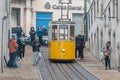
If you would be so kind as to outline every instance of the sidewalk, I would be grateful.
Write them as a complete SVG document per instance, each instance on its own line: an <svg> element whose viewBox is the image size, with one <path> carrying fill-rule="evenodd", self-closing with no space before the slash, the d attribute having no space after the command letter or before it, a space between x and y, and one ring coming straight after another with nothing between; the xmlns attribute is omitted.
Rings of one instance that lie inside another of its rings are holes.
<svg viewBox="0 0 120 80"><path fill-rule="evenodd" d="M101 80L120 80L120 72L117 71L119 70L105 70L104 64L98 60L93 57L91 53L87 50L84 50L84 59L83 60L77 59L77 62L80 63L81 67L82 66L91 73Z"/></svg>
<svg viewBox="0 0 120 80"><path fill-rule="evenodd" d="M5 67L4 69L4 73L0 73L0 80L39 80L38 70L36 66L32 66L32 62L33 58L32 60L33 57L32 50L30 46L26 46L25 59L24 61L20 60L19 62L18 60L19 66L20 67L13 69L15 68L11 68Z"/></svg>

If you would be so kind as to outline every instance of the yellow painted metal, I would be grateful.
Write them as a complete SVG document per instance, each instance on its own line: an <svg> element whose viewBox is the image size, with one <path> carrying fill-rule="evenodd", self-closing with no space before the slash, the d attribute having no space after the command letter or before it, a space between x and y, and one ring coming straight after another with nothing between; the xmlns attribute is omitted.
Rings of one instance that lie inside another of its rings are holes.
<svg viewBox="0 0 120 80"><path fill-rule="evenodd" d="M50 59L59 60L74 60L75 58L75 42L73 41L51 41L49 44L49 57Z"/></svg>

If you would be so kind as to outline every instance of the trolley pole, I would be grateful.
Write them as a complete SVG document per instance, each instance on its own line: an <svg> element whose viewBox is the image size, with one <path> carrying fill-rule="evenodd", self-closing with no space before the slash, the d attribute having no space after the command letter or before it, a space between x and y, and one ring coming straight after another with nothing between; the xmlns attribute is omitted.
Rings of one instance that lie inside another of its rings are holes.
<svg viewBox="0 0 120 80"><path fill-rule="evenodd" d="M61 0L59 0L59 4L61 4L61 18L58 20L67 20L71 21L71 19L69 19L69 5L73 3L71 1L73 0L68 0L68 2L64 2ZM67 8L66 13L66 14L63 13L63 9L64 11L63 6L64 5L66 4L67 6L66 10Z"/></svg>

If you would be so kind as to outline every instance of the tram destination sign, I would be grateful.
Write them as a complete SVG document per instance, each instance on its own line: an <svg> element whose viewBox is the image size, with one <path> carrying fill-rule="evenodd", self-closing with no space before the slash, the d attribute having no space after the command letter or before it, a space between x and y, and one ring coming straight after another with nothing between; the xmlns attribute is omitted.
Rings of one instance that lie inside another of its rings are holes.
<svg viewBox="0 0 120 80"><path fill-rule="evenodd" d="M61 6L60 4L54 4L52 5L48 2L46 2L44 6L45 9L49 9L60 10L60 9L67 10L67 9L72 10L80 10L78 11L83 10L84 10L83 6L82 5L80 6L75 6L71 5L67 6L65 5Z"/></svg>

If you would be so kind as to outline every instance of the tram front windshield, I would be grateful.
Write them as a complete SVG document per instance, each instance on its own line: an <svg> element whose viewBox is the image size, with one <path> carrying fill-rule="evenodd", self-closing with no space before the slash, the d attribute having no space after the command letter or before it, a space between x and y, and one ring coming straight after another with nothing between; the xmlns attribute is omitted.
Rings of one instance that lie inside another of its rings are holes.
<svg viewBox="0 0 120 80"><path fill-rule="evenodd" d="M59 40L68 40L68 26L66 25L60 25L59 30Z"/></svg>
<svg viewBox="0 0 120 80"><path fill-rule="evenodd" d="M75 40L74 33L74 25L52 25L52 40Z"/></svg>

